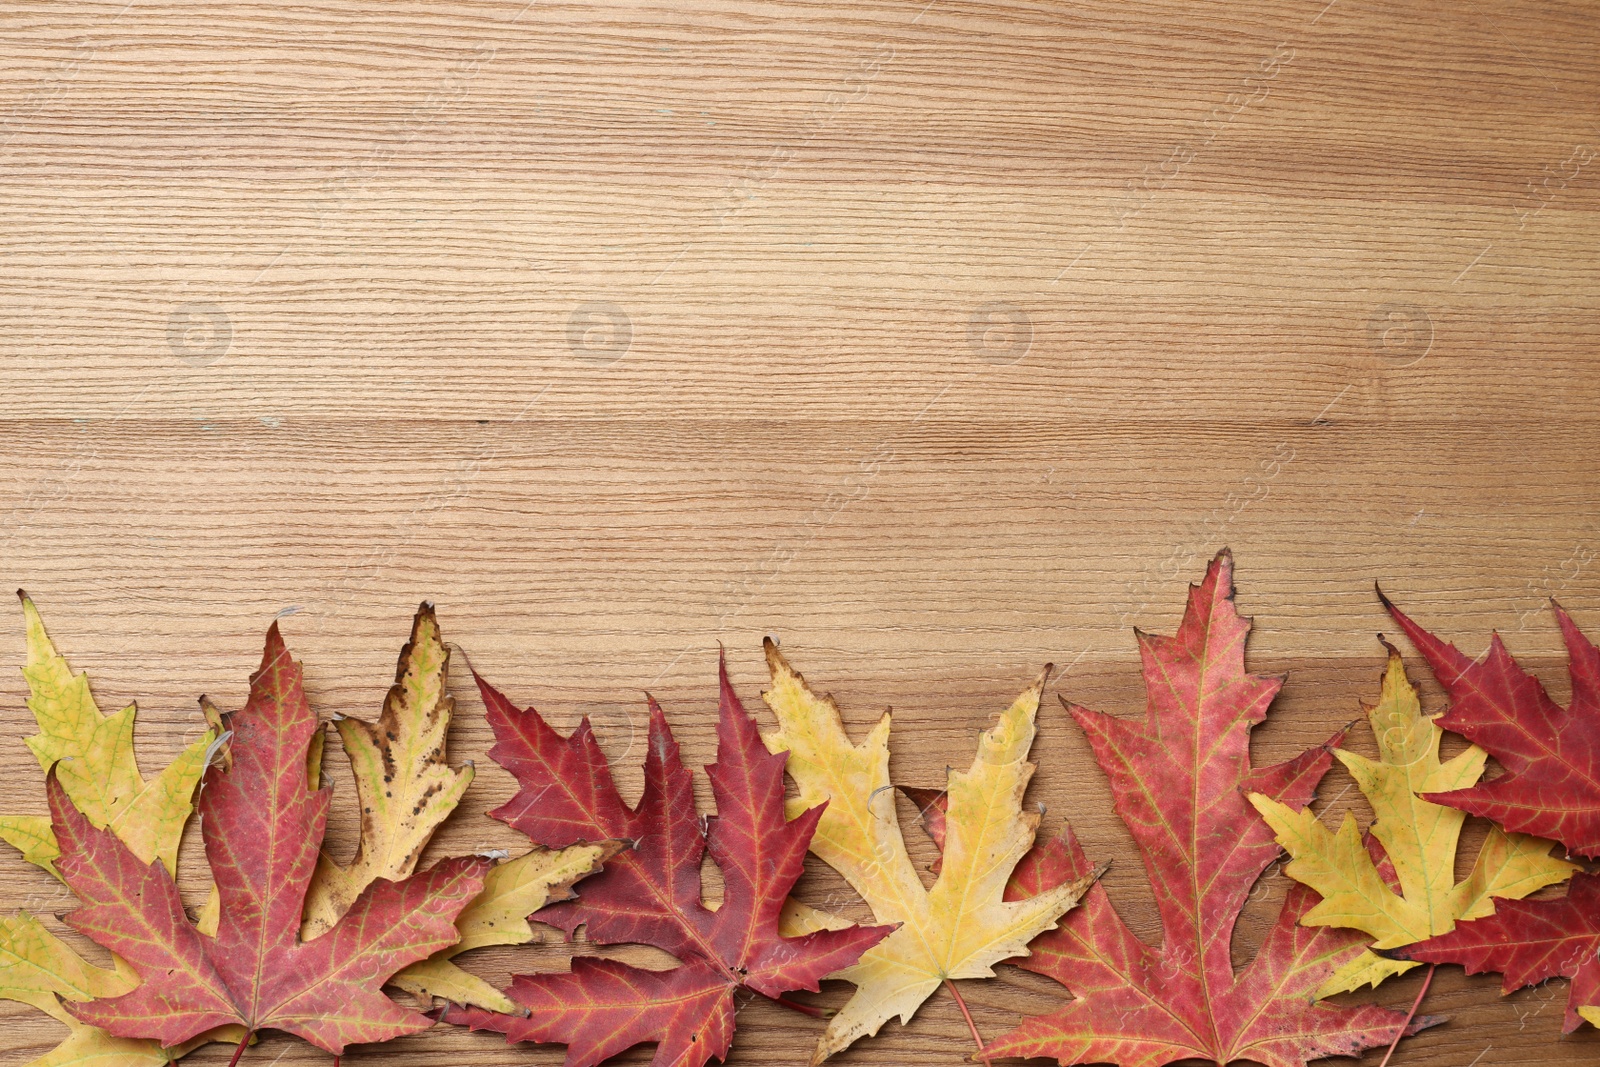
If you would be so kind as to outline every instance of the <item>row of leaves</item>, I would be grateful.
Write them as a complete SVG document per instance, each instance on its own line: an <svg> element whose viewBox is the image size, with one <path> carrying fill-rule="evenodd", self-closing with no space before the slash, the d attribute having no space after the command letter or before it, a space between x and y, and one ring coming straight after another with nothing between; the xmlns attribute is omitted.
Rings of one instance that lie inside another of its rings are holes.
<svg viewBox="0 0 1600 1067"><path fill-rule="evenodd" d="M1193 588L1176 636L1138 635L1150 705L1139 722L1065 705L1087 737L1150 876L1164 936L1151 947L1125 925L1071 833L1035 846L1038 813L1023 810L1037 710L1049 668L980 736L976 758L938 790L905 788L941 854L930 889L914 867L889 800L890 714L854 744L831 697L817 694L768 641L774 731L762 734L721 671L717 761L707 767L717 815L703 819L666 717L652 699L642 799L627 806L587 720L566 737L477 678L496 741L489 754L518 781L516 796L490 814L528 836L534 847L518 858L458 857L415 873L419 855L473 778L446 761L449 655L429 606L420 609L378 721L332 717L353 772L362 817L359 850L347 866L320 853L332 790L321 783L324 727L306 701L300 670L273 625L245 707L227 716L201 698L210 729L152 781L143 780L133 754L134 706L107 717L53 646L26 596L27 679L50 815L0 817L0 835L82 900L65 921L115 954L110 970L88 963L25 912L0 925L0 997L29 1003L65 1023L71 1034L36 1066L149 1067L216 1040L235 1043L234 1061L262 1029L286 1030L337 1056L351 1043L383 1041L446 1021L524 1041L565 1043L568 1067L588 1067L639 1043L656 1042L655 1064L697 1067L731 1048L737 995L760 995L823 1016L788 996L834 976L857 987L818 1038L813 1065L921 1006L951 980L991 977L1002 959L1056 979L1073 998L987 1044L972 1027L981 1059L1022 1056L1152 1067L1187 1058L1288 1067L1389 1043L1438 1020L1368 1004L1326 1000L1429 962L1502 972L1507 991L1558 975L1573 978L1565 1029L1600 1020L1600 877L1549 853L1600 856L1600 653L1557 607L1571 662L1572 707L1559 708L1494 638L1485 658L1471 659L1384 602L1452 699L1448 712L1427 716L1392 646L1377 703L1366 709L1381 754L1376 761L1339 748L1343 733L1279 766L1251 767L1248 741L1283 682L1245 671L1246 620L1234 608L1230 558L1222 553ZM595 943L653 945L678 961L663 971L580 955L566 972L520 975L500 991L456 964L462 952L534 940L529 917ZM1253 960L1236 972L1229 954L1233 928L1251 889L1284 849L1295 884ZM859 926L789 897L808 849L841 873L882 925ZM1307 808L1335 757L1348 768L1377 816L1364 834L1350 815L1332 832ZM191 920L173 879L195 788L213 890ZM1458 839L1468 812L1495 821L1466 880L1454 880ZM704 903L700 871L707 851L723 876L721 904ZM425 1016L390 999L386 985L443 1007ZM1476 743L1441 763L1443 728ZM1516 899L1571 878L1564 898ZM1506 772L1480 782L1490 754Z"/></svg>

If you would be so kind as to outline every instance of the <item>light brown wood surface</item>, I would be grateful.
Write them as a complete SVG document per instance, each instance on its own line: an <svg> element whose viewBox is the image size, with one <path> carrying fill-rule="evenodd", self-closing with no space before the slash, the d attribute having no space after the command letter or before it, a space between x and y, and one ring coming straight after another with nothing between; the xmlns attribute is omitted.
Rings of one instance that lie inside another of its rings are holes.
<svg viewBox="0 0 1600 1067"><path fill-rule="evenodd" d="M147 772L202 730L196 695L239 706L267 623L279 617L321 713L375 716L413 608L426 597L476 668L565 727L590 713L635 791L644 689L663 700L695 765L711 759L716 645L725 644L736 686L759 709L761 635L770 633L858 728L896 707L896 780L926 786L970 759L975 734L1047 660L1057 665L1036 748L1046 833L1071 820L1140 934L1160 937L1145 874L1059 694L1130 715L1143 709L1132 626L1168 632L1211 553L1232 546L1255 669L1290 672L1286 691L1253 746L1260 763L1322 740L1374 694L1382 661L1375 579L1424 622L1478 651L1496 626L1561 697L1568 689L1545 597L1553 595L1600 633L1596 458L1600 437L1600 23L1591 4L1277 0L1262 4L978 0L569 2L11 3L0 14L0 333L7 358L0 400L0 581L27 588L107 709L137 698ZM1559 1035L1564 982L1501 999L1495 981L1443 968L1425 1007L1451 1021L1400 1046L1405 1067L1596 1063L1600 1035ZM462 668L452 751L480 773L432 856L517 841L481 812L510 794ZM21 676L20 612L0 629L0 799L6 811L43 811ZM954 1003L942 993L839 1064L959 1063L972 1049ZM558 1063L562 1053L439 1028L346 1063ZM745 1008L731 1063L802 1064L820 1025L764 1003ZM985 1035L1061 999L1054 984L1003 965L1000 979L964 984ZM68 892L13 856L0 863L0 900L48 914L70 908ZM59 1039L53 1020L6 1003L0 1051L20 1063ZM482 953L480 974L560 966L564 947ZM1248 958L1285 887L1274 873L1240 927L1236 958ZM326 1063L313 1048L272 1035L246 1063ZM335 853L352 847L351 791L337 766ZM1340 769L1323 794L1366 818ZM1403 1008L1418 989L1411 977L1378 994ZM184 884L198 894L205 876L191 847ZM839 886L817 870L805 890L825 897Z"/></svg>

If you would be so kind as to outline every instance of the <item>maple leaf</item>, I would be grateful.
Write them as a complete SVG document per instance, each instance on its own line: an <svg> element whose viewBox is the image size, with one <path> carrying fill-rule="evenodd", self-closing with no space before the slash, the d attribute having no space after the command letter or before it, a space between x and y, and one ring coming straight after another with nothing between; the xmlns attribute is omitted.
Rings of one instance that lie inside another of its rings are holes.
<svg viewBox="0 0 1600 1067"><path fill-rule="evenodd" d="M1503 994L1556 977L1572 978L1565 1014L1564 1032L1574 1031L1584 1019L1600 1027L1600 874L1580 872L1573 876L1567 895L1558 899L1504 902L1490 917L1461 922L1451 932L1396 950L1395 954L1416 962L1463 964L1469 974L1494 971L1503 974Z"/></svg>
<svg viewBox="0 0 1600 1067"><path fill-rule="evenodd" d="M1438 723L1480 745L1505 768L1505 775L1465 788L1429 795L1426 799L1494 820L1510 830L1555 839L1579 856L1600 857L1600 653L1559 605L1551 601L1569 654L1572 702L1567 710L1554 703L1538 680L1518 666L1496 632L1484 657L1475 661L1414 623L1378 590L1380 600L1424 657L1452 702Z"/></svg>
<svg viewBox="0 0 1600 1067"><path fill-rule="evenodd" d="M1131 1067L1155 1067L1191 1057L1222 1065L1241 1058L1271 1067L1299 1067L1322 1056L1351 1055L1391 1040L1406 1017L1375 1005L1347 1007L1314 1001L1313 994L1335 971L1364 950L1361 934L1336 928L1299 926L1316 899L1310 890L1293 885L1276 921L1250 963L1236 975L1229 954L1234 927L1253 885L1279 853L1269 828L1248 805L1243 791L1256 791L1297 808L1306 805L1332 762L1331 743L1276 766L1251 768L1248 731L1263 719L1283 680L1246 673L1243 655L1250 624L1234 608L1231 558L1225 550L1212 561L1201 584L1191 587L1184 617L1174 638L1137 632L1150 702L1144 721L1124 720L1069 704L1067 709L1087 735L1097 762L1110 780L1116 810L1137 843L1155 895L1164 935L1159 949L1145 944L1126 926L1099 885L1053 930L1038 937L1020 966L1054 978L1076 997L1051 1014L1032 1017L985 1048L983 1056L1049 1057L1066 1064L1105 1062ZM1029 877L1043 887L1082 875L1085 866L1075 846L1050 848Z"/></svg>
<svg viewBox="0 0 1600 1067"><path fill-rule="evenodd" d="M324 852L308 890L302 937L309 941L332 927L367 886L378 877L396 881L410 875L434 831L455 807L474 776L471 764L452 770L446 760L446 738L455 704L448 691L449 650L443 645L432 604L422 603L415 615L410 639L400 652L394 685L389 690L378 722L343 717L334 721L355 778L361 821L358 849L349 866L341 866Z"/></svg>
<svg viewBox="0 0 1600 1067"><path fill-rule="evenodd" d="M1426 799L1503 822L1508 828L1552 837L1580 856L1600 856L1600 653L1559 605L1552 602L1568 651L1572 693L1570 708L1563 709L1550 698L1538 680L1521 668L1495 633L1485 656L1475 661L1420 627L1379 592L1380 600L1424 656L1453 703L1439 723L1482 746L1506 768L1503 775L1467 788L1429 794ZM1566 897L1554 900L1508 902L1491 916L1461 923L1452 931L1391 953L1421 963L1463 963L1470 973L1501 971L1505 993L1558 975L1572 978L1564 1026L1570 1032L1586 1019L1600 1027L1600 876L1577 873Z"/></svg>
<svg viewBox="0 0 1600 1067"><path fill-rule="evenodd" d="M743 987L774 999L791 990L817 990L819 979L852 963L890 931L880 926L821 929L793 938L779 933L779 919L822 810L813 808L785 821L782 756L765 751L750 718L730 685L724 664L720 670L717 762L707 767L718 815L703 821L696 816L692 779L659 705L651 698L644 792L636 808L625 805L586 717L569 737L562 737L533 709L522 711L480 678L479 683L497 741L489 754L518 780L519 792L493 814L543 846L559 849L584 840L625 839L634 843L584 883L581 897L545 908L536 917L571 933L582 924L590 942L651 944L678 958L679 967L651 972L608 959L576 958L569 973L515 976L507 995L528 1017L471 1009L450 1009L445 1020L507 1034L507 1040L567 1043L567 1067L589 1067L638 1043L657 1042L653 1064L695 1067L726 1055L734 1035L735 993ZM721 906L708 909L701 900L700 867L706 849L724 875Z"/></svg>
<svg viewBox="0 0 1600 1067"><path fill-rule="evenodd" d="M23 673L29 688L29 706L41 731L26 741L43 768L58 767L58 775L71 800L95 826L113 831L145 864L157 859L174 871L182 832L191 810L190 800L216 733L208 732L188 747L153 781L146 783L137 764L133 740L137 708L132 704L109 718L99 711L84 673L75 674L54 645L32 600L19 590L25 623L26 657ZM52 1067L91 1059L119 1067L166 1063L171 1057L154 1042L116 1038L99 1029L81 1024L62 1007L61 1000L80 1002L129 991L138 980L118 963L114 971L89 965L29 915L0 921L0 998L30 1004L69 1026L69 1036L53 1051L34 1061L29 1067ZM23 858L60 878L54 864L60 850L48 816L0 816L0 836L22 852ZM223 1031L212 1037L237 1040L237 1035Z"/></svg>
<svg viewBox="0 0 1600 1067"><path fill-rule="evenodd" d="M103 716L92 696L86 673L75 674L50 640L34 603L19 589L26 627L26 660L23 673L30 690L29 705L41 732L25 740L45 771L56 765L58 778L72 801L97 828L110 829L147 862L155 858L174 871L179 843L191 809L190 799L204 769L206 753L215 735L209 732L184 750L155 780L145 783L136 760L132 735L138 706L131 704L112 716ZM25 859L53 873L58 848L47 816L0 816L0 836L20 850Z"/></svg>
<svg viewBox="0 0 1600 1067"><path fill-rule="evenodd" d="M1454 870L1464 812L1427 802L1418 794L1465 788L1479 780L1487 755L1476 745L1443 764L1438 757L1442 732L1433 716L1425 716L1398 651L1387 645L1389 653L1378 704L1364 706L1381 755L1378 761L1341 749L1334 750L1374 809L1371 838L1364 839L1353 815L1347 813L1338 833L1330 832L1308 808L1297 810L1257 793L1249 798L1276 833L1277 841L1293 856L1284 873L1316 890L1323 900L1302 919L1303 924L1356 928L1374 939L1374 948L1389 950L1447 932L1457 921L1492 915L1496 899L1518 898L1569 877L1578 867L1548 854L1554 842L1492 827L1466 880L1456 883ZM1343 967L1318 990L1319 997L1352 990L1407 971L1418 963L1379 956L1369 950Z"/></svg>
<svg viewBox="0 0 1600 1067"><path fill-rule="evenodd" d="M239 1024L248 1036L266 1027L289 1031L336 1055L350 1042L375 1042L427 1028L432 1021L393 1002L379 988L396 970L456 941L455 916L481 889L488 861L471 857L448 860L399 882L375 879L327 934L307 942L299 938L303 905L324 832L330 791L309 789L307 755L318 727L304 695L300 667L288 654L275 623L268 632L261 666L252 676L249 702L232 719L231 767L208 770L199 804L205 848L220 900L221 922L214 937L203 933L186 919L173 878L164 865L145 862L114 834L96 827L71 803L54 769L46 781L55 833L62 849L56 868L85 905L68 915L67 923L129 962L143 983L121 996L68 1006L76 1018L122 1037L155 1039L165 1046L178 1045L223 1024Z"/></svg>
<svg viewBox="0 0 1600 1067"><path fill-rule="evenodd" d="M848 1003L830 1021L813 1054L813 1065L877 1030L893 1016L906 1023L929 995L951 979L993 977L993 963L1027 953L1027 943L1076 903L1090 878L1058 886L1025 901L1001 900L1010 872L1032 845L1040 814L1022 811L1022 797L1035 766L1026 759L1035 733L1034 722L1048 667L981 738L970 770L950 773L947 793L932 809L930 828L942 848L939 876L932 889L925 888L911 862L895 814L888 772L891 715L886 712L864 742L854 746L846 734L838 707L830 697L816 695L768 639L765 646L773 687L762 695L777 717L780 729L764 737L771 751L789 753L788 772L800 789L791 811L826 803L810 849L841 874L868 903L877 921L898 923L901 927L838 976L858 986Z"/></svg>

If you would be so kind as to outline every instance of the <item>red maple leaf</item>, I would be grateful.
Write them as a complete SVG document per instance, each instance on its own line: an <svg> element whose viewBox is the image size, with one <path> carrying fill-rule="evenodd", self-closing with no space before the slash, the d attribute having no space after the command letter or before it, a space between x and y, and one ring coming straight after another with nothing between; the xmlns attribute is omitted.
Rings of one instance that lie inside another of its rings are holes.
<svg viewBox="0 0 1600 1067"><path fill-rule="evenodd" d="M1236 975L1229 954L1235 923L1254 883L1279 853L1270 829L1244 798L1247 792L1264 792L1298 808L1310 802L1340 736L1283 764L1256 770L1249 763L1249 730L1263 719L1283 680L1245 673L1244 651L1249 625L1232 604L1231 557L1225 552L1213 560L1201 585L1191 587L1187 609L1175 638L1138 633L1150 703L1145 721L1134 723L1068 704L1111 783L1116 809L1141 850L1165 933L1159 949L1145 944L1127 927L1098 883L1054 931L1036 938L1019 966L1051 976L1076 997L1050 1015L1032 1017L985 1048L983 1056L1053 1057L1063 1065L1106 1062L1131 1067L1154 1067L1191 1057L1223 1064L1242 1058L1272 1067L1302 1067L1309 1059L1352 1054L1392 1040L1405 1016L1373 1005L1346 1007L1313 1001L1315 991L1336 968L1362 951L1366 939L1352 930L1297 925L1317 899L1312 891L1295 884L1254 960ZM1024 893L1084 875L1090 868L1071 837L1044 847L1019 868L1014 887Z"/></svg>
<svg viewBox="0 0 1600 1067"><path fill-rule="evenodd" d="M778 918L788 893L799 876L822 806L785 821L783 771L787 756L769 754L721 668L717 762L706 767L719 814L704 821L697 816L691 777L659 705L649 699L650 725L643 794L636 809L623 802L587 719L565 739L532 708L522 711L482 679L478 680L497 741L489 754L518 780L519 792L493 814L545 847L562 847L582 840L627 839L634 845L584 882L581 897L544 908L535 917L572 933L581 924L591 942L651 944L676 956L681 966L651 972L612 960L577 957L570 973L515 976L507 995L531 1011L526 1019L477 1009L447 1011L445 1020L506 1033L508 1040L567 1043L567 1067L589 1067L640 1042L658 1042L653 1064L695 1067L726 1055L734 1036L734 994L743 987L774 999L791 990L816 990L821 977L850 965L894 928L857 926L788 938L778 935ZM725 890L720 908L708 909L701 901L700 867L706 848L722 872Z"/></svg>
<svg viewBox="0 0 1600 1067"><path fill-rule="evenodd" d="M68 923L133 965L143 983L127 995L67 1006L79 1018L118 1036L155 1039L171 1047L219 1025L242 1024L248 1032L271 1028L288 1031L338 1056L349 1043L381 1041L425 1029L433 1020L398 1005L380 991L387 977L457 940L454 918L481 889L488 862L471 857L448 860L401 882L374 881L333 929L308 943L300 941L303 902L323 838L331 789L309 790L306 754L317 723L306 702L299 665L291 658L273 624L245 708L231 717L231 769L215 766L208 770L198 804L205 848L220 898L221 918L216 937L204 936L186 917L172 877L162 863L143 864L112 832L96 828L73 806L52 772L46 785L61 855L55 866L84 905L67 916Z"/></svg>
<svg viewBox="0 0 1600 1067"><path fill-rule="evenodd" d="M1452 702L1438 724L1469 739L1493 755L1507 773L1466 789L1426 795L1425 799L1497 821L1509 830L1554 839L1581 856L1600 857L1600 651L1582 634L1561 606L1551 601L1568 650L1572 693L1571 707L1563 709L1550 698L1539 681L1516 664L1497 633L1492 635L1487 655L1476 661L1420 627L1377 591L1381 601L1427 661Z"/></svg>
<svg viewBox="0 0 1600 1067"><path fill-rule="evenodd" d="M1496 632L1485 656L1475 661L1422 628L1378 592L1380 599L1426 660L1452 701L1439 725L1462 734L1494 756L1507 773L1467 789L1424 795L1426 799L1498 821L1511 830L1553 838L1578 855L1600 857L1600 653L1559 605L1551 601L1568 650L1572 695L1570 707L1563 709L1550 698L1540 682L1517 664ZM1574 874L1566 897L1539 901L1497 901L1495 915L1458 924L1453 931L1388 954L1433 963L1459 963L1471 973L1502 972L1504 993L1557 976L1572 978L1563 1030L1574 1031L1586 1016L1600 1025L1600 875Z"/></svg>
<svg viewBox="0 0 1600 1067"><path fill-rule="evenodd" d="M1497 972L1503 974L1503 994L1556 977L1572 978L1565 1014L1564 1032L1574 1031L1584 1019L1578 1012L1588 1007L1591 1019L1600 1017L1600 875L1580 872L1573 876L1567 896L1549 900L1497 900L1495 915L1458 923L1451 932L1402 948L1387 951L1386 955L1433 963L1456 963L1464 965L1468 973Z"/></svg>

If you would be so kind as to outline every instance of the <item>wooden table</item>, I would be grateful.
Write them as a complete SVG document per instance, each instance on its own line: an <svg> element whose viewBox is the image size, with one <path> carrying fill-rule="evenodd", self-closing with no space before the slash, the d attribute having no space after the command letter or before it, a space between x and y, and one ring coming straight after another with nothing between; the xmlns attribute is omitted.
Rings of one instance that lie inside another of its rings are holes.
<svg viewBox="0 0 1600 1067"><path fill-rule="evenodd" d="M1131 626L1170 633L1190 582L1221 545L1234 549L1254 668L1291 676L1254 749L1260 763L1321 740L1375 694L1382 657L1374 578L1426 623L1478 651L1496 626L1561 697L1567 686L1547 595L1600 633L1596 318L1600 307L1600 24L1586 3L1418 4L1276 0L1264 4L865 0L849 3L669 2L15 3L5 8L0 134L0 323L7 348L0 580L26 587L108 710L138 698L147 772L200 732L197 693L238 707L266 624L280 617L321 712L374 716L414 606L427 597L476 668L566 726L591 713L634 790L644 689L663 699L693 763L710 760L718 641L742 693L759 708L762 635L771 633L858 727L897 708L896 779L925 786L970 760L975 734L1047 660L1058 664L1035 751L1047 833L1071 820L1093 855L1116 861L1105 884L1144 937L1160 936L1146 876L1060 695L1132 715L1144 704ZM1452 1018L1398 1050L1405 1067L1594 1063L1600 1036L1559 1036L1564 982L1500 999L1495 981L1443 969L1425 1008ZM480 813L510 794L463 670L452 750L481 773L432 856L517 842ZM0 797L7 810L42 811L14 614L0 633ZM959 1063L971 1042L943 993L840 1064ZM558 1063L561 1053L441 1029L347 1063ZM743 1012L733 1063L803 1063L816 1022L760 1003ZM980 1028L990 1036L1061 999L1054 984L1006 966L999 980L966 983ZM68 892L12 856L0 868L0 900L49 913L70 908ZM56 1042L57 1023L8 1003L0 1045L16 1063ZM1285 887L1274 874L1240 928L1237 959L1247 959ZM480 974L561 964L553 945L480 959ZM326 1063L316 1050L274 1035L247 1062ZM352 846L351 788L340 782L332 849ZM1341 769L1323 792L1366 820ZM1380 1000L1408 1006L1418 986L1414 976L1384 986ZM206 878L192 847L184 885L197 894Z"/></svg>

